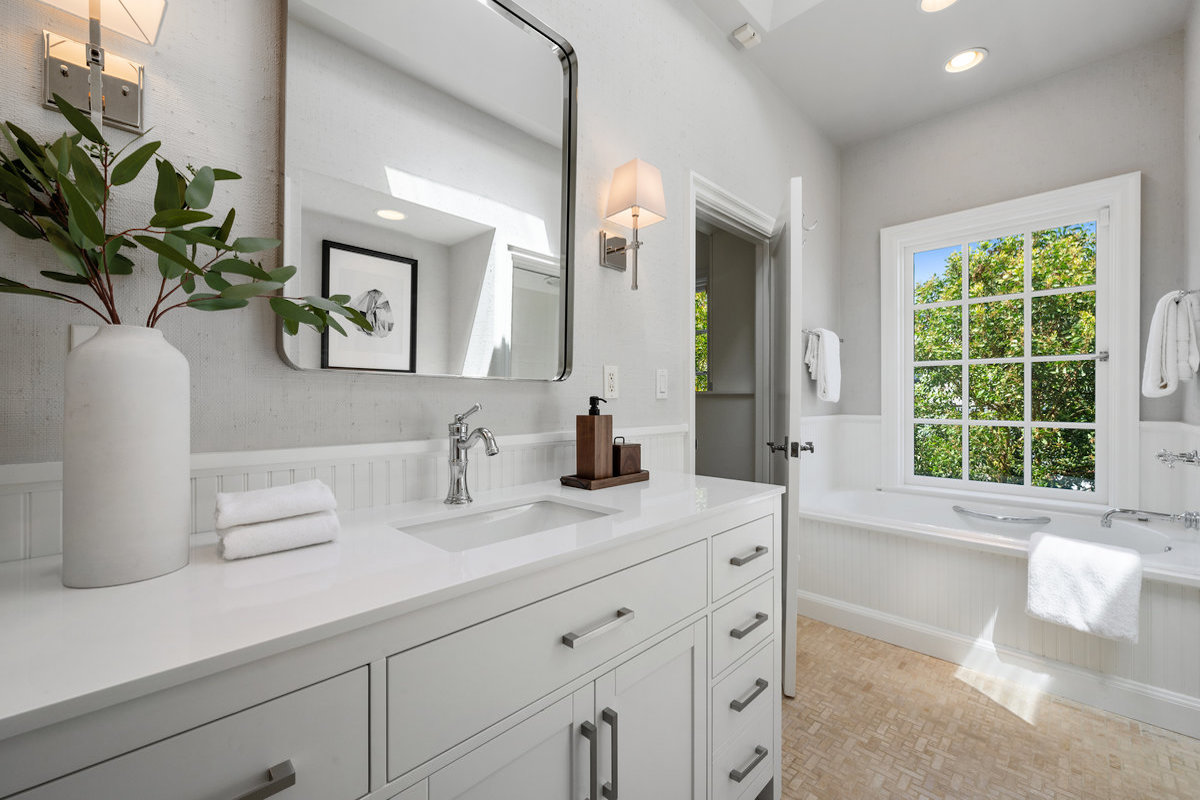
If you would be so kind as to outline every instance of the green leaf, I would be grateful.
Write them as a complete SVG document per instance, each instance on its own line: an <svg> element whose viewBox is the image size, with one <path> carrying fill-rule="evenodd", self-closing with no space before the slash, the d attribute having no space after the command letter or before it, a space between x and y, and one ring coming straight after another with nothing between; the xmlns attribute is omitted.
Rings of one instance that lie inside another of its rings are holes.
<svg viewBox="0 0 1200 800"><path fill-rule="evenodd" d="M271 297L268 302L274 312L285 320L292 320L301 324L321 326L321 320L315 314L284 298L278 297Z"/></svg>
<svg viewBox="0 0 1200 800"><path fill-rule="evenodd" d="M225 259L211 266L209 271L240 275L263 281L272 280L272 276L260 267L248 262L237 259Z"/></svg>
<svg viewBox="0 0 1200 800"><path fill-rule="evenodd" d="M164 159L157 161L158 176L154 202L154 207L156 212L172 209L181 209L182 201L179 190L179 179L176 171L172 164Z"/></svg>
<svg viewBox="0 0 1200 800"><path fill-rule="evenodd" d="M90 281L88 279L76 274L70 274L51 271L41 271L40 274L49 279L61 282L74 284L89 285Z"/></svg>
<svg viewBox="0 0 1200 800"><path fill-rule="evenodd" d="M111 181L113 185L123 185L132 181L139 175L141 171L161 145L161 142L151 142L143 145L128 155L115 166L111 173Z"/></svg>
<svg viewBox="0 0 1200 800"><path fill-rule="evenodd" d="M270 279L281 283L285 283L295 275L297 268L293 266L285 266L269 271Z"/></svg>
<svg viewBox="0 0 1200 800"><path fill-rule="evenodd" d="M186 293L190 295L195 291L196 285L195 275L189 273L189 274L184 275L180 282L180 285Z"/></svg>
<svg viewBox="0 0 1200 800"><path fill-rule="evenodd" d="M299 331L299 323L294 320L290 320L284 319L282 322L285 332L289 335L296 336Z"/></svg>
<svg viewBox="0 0 1200 800"><path fill-rule="evenodd" d="M0 293L17 294L39 296L53 299L62 300L64 299L49 292L22 285L0 284Z"/></svg>
<svg viewBox="0 0 1200 800"><path fill-rule="evenodd" d="M101 222L95 211L75 185L69 182L64 182L59 185L68 204L69 218L92 246L102 246L105 242L106 236Z"/></svg>
<svg viewBox="0 0 1200 800"><path fill-rule="evenodd" d="M230 208L224 221L217 232L213 234L215 238L223 242L227 242L232 229L235 217L235 208Z"/></svg>
<svg viewBox="0 0 1200 800"><path fill-rule="evenodd" d="M223 242L213 238L203 231L212 229L208 226L199 226L189 229L182 229L173 231L174 234L190 245L203 245L211 247L219 251L224 251L228 249L227 245Z"/></svg>
<svg viewBox="0 0 1200 800"><path fill-rule="evenodd" d="M29 186L10 160L4 157L4 166L0 168L0 196L4 196L9 203L16 206L16 198L28 198L30 193ZM22 207L21 210L29 210Z"/></svg>
<svg viewBox="0 0 1200 800"><path fill-rule="evenodd" d="M72 144L69 137L64 133L47 152L47 161L49 166L53 166L60 180L68 176L71 168L70 156Z"/></svg>
<svg viewBox="0 0 1200 800"><path fill-rule="evenodd" d="M211 219L212 215L203 211L187 209L167 209L158 212L150 219L150 227L175 228Z"/></svg>
<svg viewBox="0 0 1200 800"><path fill-rule="evenodd" d="M48 189L54 184L44 175L35 162L18 144L13 132L20 131L10 122L0 126L0 130L14 150L17 158L35 180L39 183L42 188Z"/></svg>
<svg viewBox="0 0 1200 800"><path fill-rule="evenodd" d="M307 296L303 298L305 303L328 312L335 313L348 318L352 316L351 309L344 308L344 304L340 304L329 298L325 298L317 296Z"/></svg>
<svg viewBox="0 0 1200 800"><path fill-rule="evenodd" d="M184 198L187 205L192 208L199 209L206 208L212 200L215 178L213 168L205 166L198 170L186 189Z"/></svg>
<svg viewBox="0 0 1200 800"><path fill-rule="evenodd" d="M42 238L42 233L38 226L31 222L23 216L7 208L0 207L0 222L19 236L29 239L37 239Z"/></svg>
<svg viewBox="0 0 1200 800"><path fill-rule="evenodd" d="M265 295L277 291L282 287L282 283L267 281L231 285L225 289L221 290L221 296L227 298L241 299Z"/></svg>
<svg viewBox="0 0 1200 800"><path fill-rule="evenodd" d="M233 285L219 274L210 270L204 275L204 279L210 288L217 292L221 292Z"/></svg>
<svg viewBox="0 0 1200 800"><path fill-rule="evenodd" d="M89 278L90 274L83 260L79 249L61 229L56 226L48 226L46 230L47 239L63 264L81 276Z"/></svg>
<svg viewBox="0 0 1200 800"><path fill-rule="evenodd" d="M214 179L218 181L229 180L240 180L242 176L229 170L217 168L213 170Z"/></svg>
<svg viewBox="0 0 1200 800"><path fill-rule="evenodd" d="M93 206L99 207L105 200L107 191L103 177L91 158L82 148L72 145L70 149L70 162L73 170L76 185Z"/></svg>
<svg viewBox="0 0 1200 800"><path fill-rule="evenodd" d="M277 239L257 237L240 237L233 242L232 249L238 252L245 253L251 253L274 249L282 243Z"/></svg>
<svg viewBox="0 0 1200 800"><path fill-rule="evenodd" d="M187 271L198 271L197 267L189 260L183 250L183 243L167 233L162 240L152 236L140 235L133 237L139 244L159 255L159 269L162 275L169 280L177 278ZM178 241L178 246L172 246Z"/></svg>
<svg viewBox="0 0 1200 800"><path fill-rule="evenodd" d="M326 315L324 321L327 325L329 327L339 332L344 336L348 336L348 335L344 328L333 318Z"/></svg>
<svg viewBox="0 0 1200 800"><path fill-rule="evenodd" d="M109 258L108 263L108 273L115 275L128 275L133 273L134 267L134 262L124 255L118 254Z"/></svg>
<svg viewBox="0 0 1200 800"><path fill-rule="evenodd" d="M188 307L204 311L219 311L240 308L247 306L250 302L245 299L224 298L214 295L203 295L197 294L192 296L193 300L189 301ZM197 300L194 298L201 298Z"/></svg>
<svg viewBox="0 0 1200 800"><path fill-rule="evenodd" d="M71 125L80 133L91 141L100 144L105 144L105 140L90 119L58 94L52 94L53 99L59 110Z"/></svg>

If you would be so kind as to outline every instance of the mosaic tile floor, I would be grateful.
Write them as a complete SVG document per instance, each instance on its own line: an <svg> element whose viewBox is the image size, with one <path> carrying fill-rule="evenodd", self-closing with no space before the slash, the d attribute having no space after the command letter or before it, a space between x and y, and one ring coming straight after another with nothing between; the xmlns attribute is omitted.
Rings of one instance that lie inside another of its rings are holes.
<svg viewBox="0 0 1200 800"><path fill-rule="evenodd" d="M798 624L798 694L794 700L783 699L783 797L787 800L863 800L867 798L957 799L996 798L1023 800L1027 798L1197 800L1200 796L1200 741L1051 696L1036 695L930 657L801 617Z"/></svg>

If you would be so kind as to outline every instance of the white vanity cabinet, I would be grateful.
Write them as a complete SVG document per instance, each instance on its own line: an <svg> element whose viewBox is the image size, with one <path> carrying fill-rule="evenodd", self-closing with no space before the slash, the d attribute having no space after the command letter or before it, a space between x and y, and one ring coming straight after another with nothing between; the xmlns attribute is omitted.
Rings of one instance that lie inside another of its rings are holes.
<svg viewBox="0 0 1200 800"><path fill-rule="evenodd" d="M181 680L160 679L107 704L85 695L77 711L10 735L3 728L15 718L0 718L0 799L26 800L169 798L173 800L469 800L753 800L779 772L780 710L780 529L778 492L768 488L689 476L640 490L613 494L654 522L641 530L633 524L596 548L577 530L580 553L561 552L459 588L449 584L406 605L378 598L398 573L379 573L375 563L398 534L393 527L371 531L347 526L333 574L377 605L348 625L336 619L298 642L212 669L198 659ZM237 606L225 596L233 570L213 562L213 592L190 586L189 603ZM287 586L278 599L240 612L275 617L304 599ZM350 602L324 573L312 607ZM406 579L417 580L428 565L414 562ZM480 560L454 562L465 573ZM675 515L670 502L692 511Z"/></svg>

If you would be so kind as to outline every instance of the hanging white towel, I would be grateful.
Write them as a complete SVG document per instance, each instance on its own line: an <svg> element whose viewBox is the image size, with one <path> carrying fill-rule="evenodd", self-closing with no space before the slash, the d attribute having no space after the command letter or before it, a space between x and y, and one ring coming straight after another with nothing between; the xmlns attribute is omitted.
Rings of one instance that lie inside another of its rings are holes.
<svg viewBox="0 0 1200 800"><path fill-rule="evenodd" d="M339 519L332 510L272 521L238 526L218 531L218 553L227 560L234 560L323 543L336 539L340 529Z"/></svg>
<svg viewBox="0 0 1200 800"><path fill-rule="evenodd" d="M1150 324L1142 382L1142 392L1144 396L1154 398L1170 395L1177 389L1179 380L1179 328L1178 324L1179 308L1178 304L1179 292L1174 291L1159 299Z"/></svg>
<svg viewBox="0 0 1200 800"><path fill-rule="evenodd" d="M841 370L840 365L840 342L838 334L828 329L818 328L808 334L803 363L808 367L810 377L816 381L818 398L825 401L836 402L840 399Z"/></svg>
<svg viewBox="0 0 1200 800"><path fill-rule="evenodd" d="M1106 638L1136 642L1138 638L1138 622L1142 576L1142 558L1138 551L1055 536L1040 532L1031 537L1029 554L1027 612L1030 616Z"/></svg>
<svg viewBox="0 0 1200 800"><path fill-rule="evenodd" d="M1197 324L1200 320L1200 301L1193 294L1185 294L1177 300L1176 329L1176 356L1179 381L1191 381L1200 367L1200 345L1197 334Z"/></svg>
<svg viewBox="0 0 1200 800"><path fill-rule="evenodd" d="M233 493L217 493L214 524L218 530L336 509L337 505L334 495L324 483L318 480L310 480L290 485Z"/></svg>

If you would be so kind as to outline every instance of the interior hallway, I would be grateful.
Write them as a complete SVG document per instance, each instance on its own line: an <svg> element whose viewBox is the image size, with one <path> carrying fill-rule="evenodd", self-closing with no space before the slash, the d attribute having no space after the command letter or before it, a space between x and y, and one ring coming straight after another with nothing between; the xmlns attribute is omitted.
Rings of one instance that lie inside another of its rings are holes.
<svg viewBox="0 0 1200 800"><path fill-rule="evenodd" d="M783 703L783 797L787 800L861 800L865 798L1012 798L1193 800L1200 796L1200 741L1055 697L1041 696L1030 724L974 687L978 686L994 696L1007 687L1018 699L1027 693L972 672L960 679L958 666L800 616L798 624L798 694Z"/></svg>

